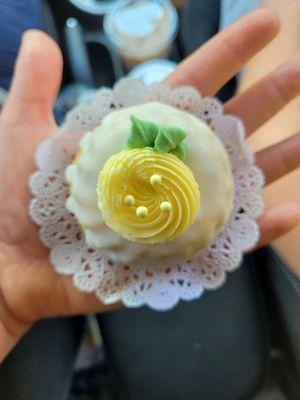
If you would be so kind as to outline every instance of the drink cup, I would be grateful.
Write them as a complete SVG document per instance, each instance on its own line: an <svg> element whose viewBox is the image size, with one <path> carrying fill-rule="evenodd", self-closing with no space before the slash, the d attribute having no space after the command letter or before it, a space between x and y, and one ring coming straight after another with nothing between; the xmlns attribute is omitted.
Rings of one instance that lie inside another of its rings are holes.
<svg viewBox="0 0 300 400"><path fill-rule="evenodd" d="M111 42L119 52L127 69L131 68L142 62L156 58L167 58L178 29L178 18L176 10L172 3L168 0L121 0L114 8L111 13L106 14L104 21L104 30Z"/></svg>

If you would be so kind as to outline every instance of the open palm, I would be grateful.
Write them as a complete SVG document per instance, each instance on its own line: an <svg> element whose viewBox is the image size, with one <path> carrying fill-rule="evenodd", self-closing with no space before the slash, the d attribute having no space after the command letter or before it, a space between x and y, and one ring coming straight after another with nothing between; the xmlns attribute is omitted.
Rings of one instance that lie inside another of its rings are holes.
<svg viewBox="0 0 300 400"><path fill-rule="evenodd" d="M62 66L61 54L55 43L45 34L35 31L29 31L24 36L16 67L13 83L7 103L0 116L0 362L36 320L47 317L104 311L111 308L100 303L93 294L81 293L74 287L70 278L56 274L48 259L48 252L39 241L37 228L30 220L28 213L28 206L30 199L28 188L28 178L35 169L34 156L37 145L56 130L56 126L53 117L52 110L60 83ZM225 31L215 37L181 64L167 80L172 85L193 85L205 95L213 95L254 55L272 40L278 32L279 27L277 18L265 9L249 15ZM246 91L232 98L225 106L225 111L239 116L244 120L248 135L254 131L300 92L300 59L297 58L284 65ZM300 135L296 136L257 154L257 162L265 171L267 184L272 182L300 165ZM265 244L294 227L300 220L300 211L297 205L289 203L267 211L259 222L261 230L260 246Z"/></svg>

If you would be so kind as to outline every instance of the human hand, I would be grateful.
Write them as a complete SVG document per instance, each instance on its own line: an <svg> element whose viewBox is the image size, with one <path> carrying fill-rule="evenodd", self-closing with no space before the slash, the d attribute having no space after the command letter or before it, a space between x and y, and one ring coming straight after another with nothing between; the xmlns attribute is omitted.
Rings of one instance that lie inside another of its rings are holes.
<svg viewBox="0 0 300 400"><path fill-rule="evenodd" d="M34 156L37 145L56 130L52 110L60 83L62 66L61 54L54 42L44 34L36 31L30 31L24 35L16 67L14 79L7 103L0 116L0 316L0 361L34 323L41 318L104 311L113 308L102 305L94 295L80 292L74 287L71 278L56 274L48 259L48 252L39 241L38 230L28 217L28 206L30 199L28 188L28 178L35 169ZM213 95L256 53L271 41L276 35L279 28L277 18L268 11L262 10L249 15L210 41L180 65L167 81L172 85L193 85L205 95ZM249 135L300 92L300 58L291 61L243 93L236 96L225 104L225 112L240 116L244 121ZM300 154L300 136L296 135L292 138L257 154L257 161L266 174L267 184L299 166ZM267 210L259 221L261 232L261 246L294 227L300 221L300 210L296 204L285 204L275 209Z"/></svg>

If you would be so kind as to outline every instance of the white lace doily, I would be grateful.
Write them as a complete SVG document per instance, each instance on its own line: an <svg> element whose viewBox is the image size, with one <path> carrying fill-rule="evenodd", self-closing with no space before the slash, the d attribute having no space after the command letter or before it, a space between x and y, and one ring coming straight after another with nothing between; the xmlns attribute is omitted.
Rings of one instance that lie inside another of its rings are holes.
<svg viewBox="0 0 300 400"><path fill-rule="evenodd" d="M36 155L38 170L30 177L30 187L34 197L30 205L31 218L40 226L40 236L42 241L50 250L51 261L58 273L72 275L75 286L81 291L95 292L102 303L110 304L121 300L127 307L137 307L145 304L156 310L164 310L172 308L179 300L191 300L200 297L205 289L216 289L224 283L226 272L234 270L241 264L243 252L255 246L259 237L259 231L255 219L261 214L263 207L260 193L264 182L263 174L254 163L254 157L246 146L243 123L235 117L223 114L222 106L216 99L204 98L192 87L181 87L173 89L164 84L157 84L146 86L138 81L130 79L123 79L117 83L113 89L103 88L96 93L91 104L77 107L69 113L64 124L52 138L43 142L38 149ZM145 103L151 101L158 101L189 112L208 123L222 142L229 155L235 187L234 204L232 214L221 232L208 247L197 256L183 264L157 269L138 268L113 262L102 255L100 251L89 249L75 217L66 210L65 203L68 196L68 187L65 181L64 172L78 148L78 143L83 134L99 125L103 117L115 109Z"/></svg>

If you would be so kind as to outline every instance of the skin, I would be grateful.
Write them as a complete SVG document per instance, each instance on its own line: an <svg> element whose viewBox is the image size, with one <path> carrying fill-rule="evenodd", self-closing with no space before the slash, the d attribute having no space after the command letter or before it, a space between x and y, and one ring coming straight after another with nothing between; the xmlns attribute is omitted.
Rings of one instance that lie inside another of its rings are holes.
<svg viewBox="0 0 300 400"><path fill-rule="evenodd" d="M34 154L38 143L53 133L56 128L52 112L53 105L60 85L62 66L62 55L55 43L46 35L37 31L29 31L24 35L16 67L13 83L7 103L0 117L0 301L0 362L4 358L31 326L39 319L57 316L81 314L91 312L103 312L112 308L99 303L93 294L88 295L80 292L74 287L71 278L56 274L48 259L48 252L39 241L37 228L28 217L28 205L30 198L27 183L29 175L35 170ZM167 80L170 85L193 85L205 95L213 95L252 57L272 40L279 31L279 22L277 17L269 11L261 10L247 16L225 31L215 37L183 62ZM247 131L249 135L263 123L271 117L300 92L300 59L295 59L288 62L283 71L278 71L225 104L226 112L244 117ZM299 135L291 139L295 145L288 145L284 142L257 155L258 164L264 168L269 183L299 166L300 154ZM261 240L259 245L263 245L293 228L300 220L300 209L296 204L288 203L266 211L259 221L261 232ZM248 118L248 112L252 117Z"/></svg>
<svg viewBox="0 0 300 400"><path fill-rule="evenodd" d="M239 90L243 91L250 86L258 79L274 69L277 66L284 65L291 57L295 57L300 52L300 2L297 0L262 0L264 6L276 11L280 17L281 25L281 29L280 33L276 38L265 50L254 57L244 70L240 84ZM253 149L257 150L265 148L284 139L291 137L299 128L299 120L300 98L298 97L284 108L281 112L277 114L252 135L249 143ZM264 192L265 201L268 206L271 207L290 199L300 204L300 168L267 188ZM297 228L272 243L272 245L283 260L287 263L294 273L300 277L300 248L299 244L300 240L300 225ZM290 159L297 156L297 147L292 140L287 140L287 146L295 146L289 150L290 156L286 162L290 162ZM297 76L295 76L295 87L297 84ZM283 86L282 90L286 90Z"/></svg>

